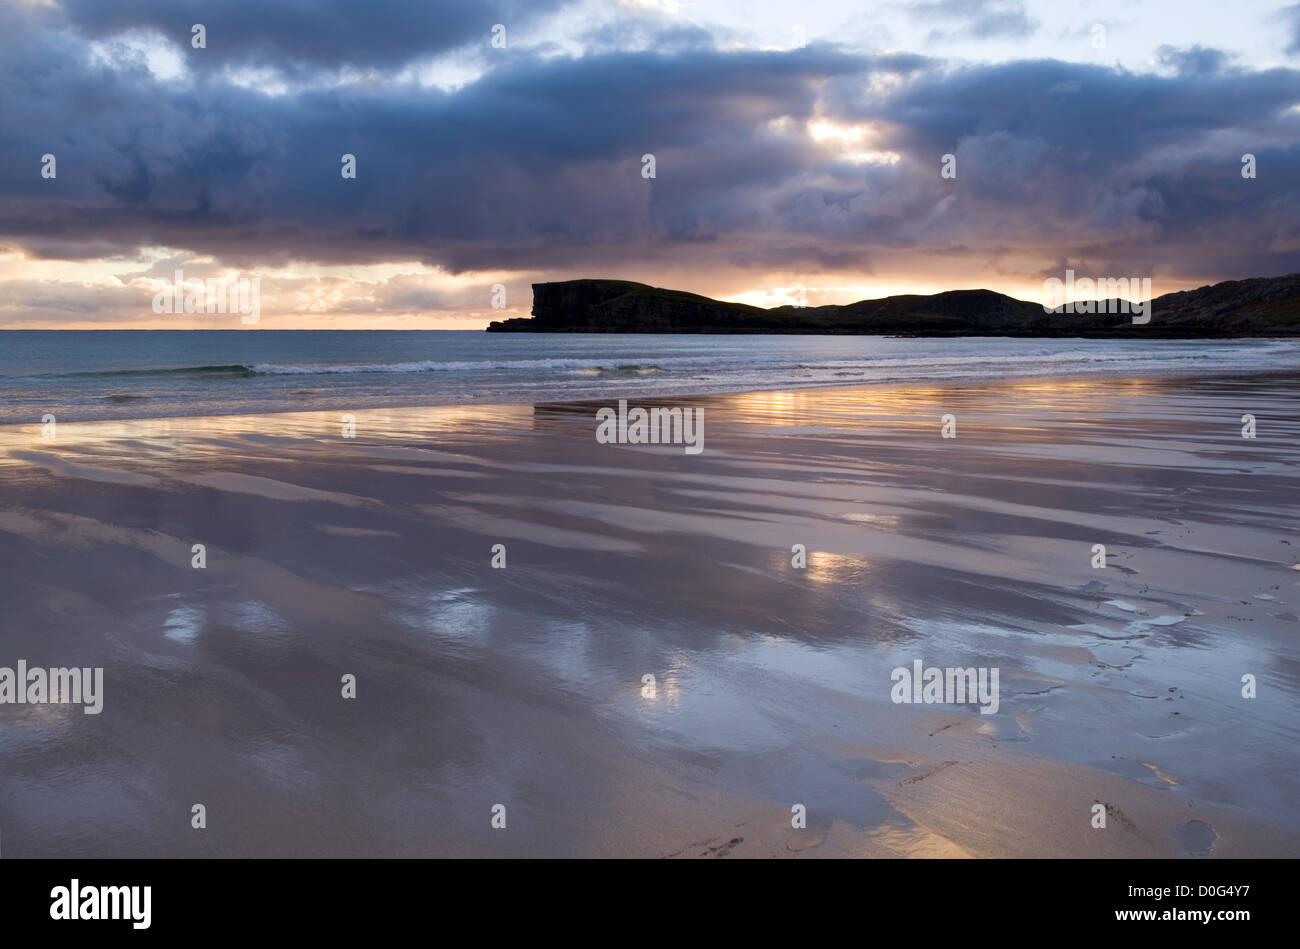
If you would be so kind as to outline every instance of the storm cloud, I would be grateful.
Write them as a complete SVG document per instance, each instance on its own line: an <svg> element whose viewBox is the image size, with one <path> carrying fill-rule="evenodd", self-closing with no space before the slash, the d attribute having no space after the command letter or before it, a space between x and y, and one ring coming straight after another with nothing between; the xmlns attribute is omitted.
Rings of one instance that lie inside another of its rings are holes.
<svg viewBox="0 0 1300 949"><path fill-rule="evenodd" d="M704 273L786 270L876 273L905 256L1025 276L1054 272L1066 262L1103 273L1152 273L1187 279L1259 276L1300 270L1300 71L1285 67L1255 69L1208 45L1182 48L1153 43L1150 70L1045 57L978 64L919 52L865 50L822 39L792 48L737 48L723 36L635 10L623 35L608 22L587 32L579 54L544 40L544 25L570 14L565 4L344 2L300 4L64 0L56 6L9 5L0 15L0 242L30 260L133 260L146 248L172 248L247 270L301 262L332 266L414 261L455 274L501 271L629 276L648 271ZM970 29L1016 33L1033 29L1020 5L942 2ZM150 42L180 58L184 76L160 78L139 49ZM415 305L445 306L444 295L396 283L382 294ZM454 61L467 73L460 83L429 82L415 65ZM25 282L0 296L10 310L42 293ZM512 45L492 49L489 31L506 22ZM191 49L189 26L206 24L208 48ZM57 178L40 176L44 154L56 155ZM356 158L356 180L339 175L345 153ZM953 155L957 178L940 177L944 155ZM1246 154L1254 155L1257 178L1240 174ZM646 154L655 156L655 178L641 175Z"/></svg>

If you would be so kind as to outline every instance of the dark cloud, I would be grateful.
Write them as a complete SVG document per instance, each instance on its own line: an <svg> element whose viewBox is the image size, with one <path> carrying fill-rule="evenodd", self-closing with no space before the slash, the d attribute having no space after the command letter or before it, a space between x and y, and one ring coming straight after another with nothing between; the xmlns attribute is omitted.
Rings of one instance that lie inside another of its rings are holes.
<svg viewBox="0 0 1300 949"><path fill-rule="evenodd" d="M274 97L217 80L160 83L140 64L96 65L85 55L84 38L45 11L19 17L11 6L0 23L0 240L37 257L84 259L134 255L141 247L171 247L247 269L299 261L354 264L416 259L457 272L512 271L627 275L675 268L867 270L892 253L909 252L916 261L1019 259L1030 273L1047 261L1086 261L1101 272L1240 277L1300 270L1300 120L1297 70L1231 70L1216 49L1162 50L1172 76L1047 60L958 67L914 54L861 55L823 44L786 52L720 51L692 28L670 27L670 41L633 52L602 45L578 58L517 49L477 80L452 92L394 81L321 87ZM317 65L383 49L380 37L365 32L345 43L338 35L315 50ZM444 305L419 284L387 287L387 306ZM288 64L308 62L290 39L273 34L263 40ZM84 13L105 34L126 13ZM58 179L40 178L40 155L57 155ZM339 177L342 154L357 156L358 180ZM1239 176L1244 153L1256 155L1258 179ZM390 36L396 61L421 44ZM943 155L956 156L957 180L939 176ZM657 178L643 179L641 157L655 155ZM162 4L125 3L126 12L162 9ZM812 122L827 123L829 138L808 135Z"/></svg>
<svg viewBox="0 0 1300 949"><path fill-rule="evenodd" d="M1207 49L1197 45L1189 49L1180 49L1165 44L1156 49L1156 60L1162 65L1175 70L1179 75L1192 76L1205 76L1221 71L1229 58L1222 52L1214 49Z"/></svg>
<svg viewBox="0 0 1300 949"><path fill-rule="evenodd" d="M685 50L714 48L723 32L719 27L711 31L700 26L687 23L673 23L662 16L647 14L629 15L617 21L604 23L583 32L577 37L582 48L588 52L604 53L620 51L653 49L661 54ZM729 33L730 38L736 39L735 33Z"/></svg>
<svg viewBox="0 0 1300 949"><path fill-rule="evenodd" d="M221 65L270 66L287 73L352 66L384 72L396 71L412 60L478 42L488 45L494 24L505 25L507 40L526 41L528 28L540 18L562 6L567 0L418 0L313 0L309 2L272 2L268 0L61 0L61 7L72 24L89 36L100 39L133 30L155 30L190 50L192 25L201 24L206 28L206 48L189 56L195 69Z"/></svg>
<svg viewBox="0 0 1300 949"><path fill-rule="evenodd" d="M1004 37L1016 39L1028 37L1036 31L1039 24L1028 16L1024 4L1018 0L919 0L906 7L909 15L934 27L930 34L931 41L963 36L985 39Z"/></svg>
<svg viewBox="0 0 1300 949"><path fill-rule="evenodd" d="M1225 249L1253 275L1296 270L1300 263L1295 236L1300 197L1294 184L1300 165L1297 72L1288 70L1181 75L1172 78L1042 60L924 74L886 98L863 96L843 103L844 111L866 120L890 123L894 145L911 159L937 171L942 153L957 156L958 178L948 189L955 200L925 231L935 240L942 234L972 244L1013 233L1021 248L1066 246L1116 268L1132 253L1159 260L1164 272L1235 274L1224 262ZM915 205L915 215L944 188L936 180L899 203ZM1253 181L1241 178L1241 156L1250 152L1271 170ZM900 231L909 214L897 215Z"/></svg>

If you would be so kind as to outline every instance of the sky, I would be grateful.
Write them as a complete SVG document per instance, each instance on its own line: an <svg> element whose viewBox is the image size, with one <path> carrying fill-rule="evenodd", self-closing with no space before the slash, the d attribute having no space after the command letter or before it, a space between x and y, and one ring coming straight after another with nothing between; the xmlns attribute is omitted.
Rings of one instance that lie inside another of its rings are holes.
<svg viewBox="0 0 1300 949"><path fill-rule="evenodd" d="M242 328L234 314L155 312L180 270L185 280L258 280L261 329L480 329L490 320L529 314L532 283L594 276L633 280L759 305L843 303L886 295L981 287L1040 301L1048 277L1149 277L1154 295L1225 280L1300 272L1300 3L963 0L888 2L669 0L0 0L0 328ZM355 177L344 177L343 155L355 156Z"/></svg>

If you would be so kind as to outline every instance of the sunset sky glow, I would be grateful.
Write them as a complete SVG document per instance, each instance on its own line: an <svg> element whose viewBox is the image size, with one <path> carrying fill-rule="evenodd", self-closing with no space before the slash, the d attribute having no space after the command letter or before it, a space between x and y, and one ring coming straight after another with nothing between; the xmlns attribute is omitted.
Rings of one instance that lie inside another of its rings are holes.
<svg viewBox="0 0 1300 949"><path fill-rule="evenodd" d="M291 7L254 0L8 0L0 10L0 328L239 328L229 315L156 314L150 303L181 268L187 278L260 277L262 328L472 328L529 311L531 282L594 276L630 279L768 307L793 301L801 287L809 305L980 286L1039 301L1044 279L1064 273L1151 277L1155 295L1226 279L1300 272L1300 6L1266 2L1022 3L1011 0L925 0L913 3L493 0L480 3L323 0ZM356 155L356 180L339 175L344 153ZM192 24L205 24L206 49L191 48ZM940 177L943 155L955 155L956 179ZM57 177L41 177L43 155L56 156ZM505 310L490 305L495 284L507 287ZM1245 153L1256 156L1257 178L1240 174ZM656 177L642 177L642 155L655 155ZM506 48L492 46L493 25L505 25Z"/></svg>

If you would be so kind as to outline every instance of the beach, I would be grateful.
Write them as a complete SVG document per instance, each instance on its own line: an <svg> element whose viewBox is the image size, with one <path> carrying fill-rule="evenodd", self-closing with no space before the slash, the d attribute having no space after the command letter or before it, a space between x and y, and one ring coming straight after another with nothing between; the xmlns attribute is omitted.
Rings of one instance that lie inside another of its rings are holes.
<svg viewBox="0 0 1300 949"><path fill-rule="evenodd" d="M1300 520L1297 373L1209 377L1110 376L789 389L635 402L703 410L703 449L597 442L598 400L88 421L0 426L1 665L104 668L101 713L55 705L0 705L0 857L27 857L1293 857L1300 856ZM893 670L923 667L997 669L1001 695L993 714L974 704L895 702Z"/></svg>

